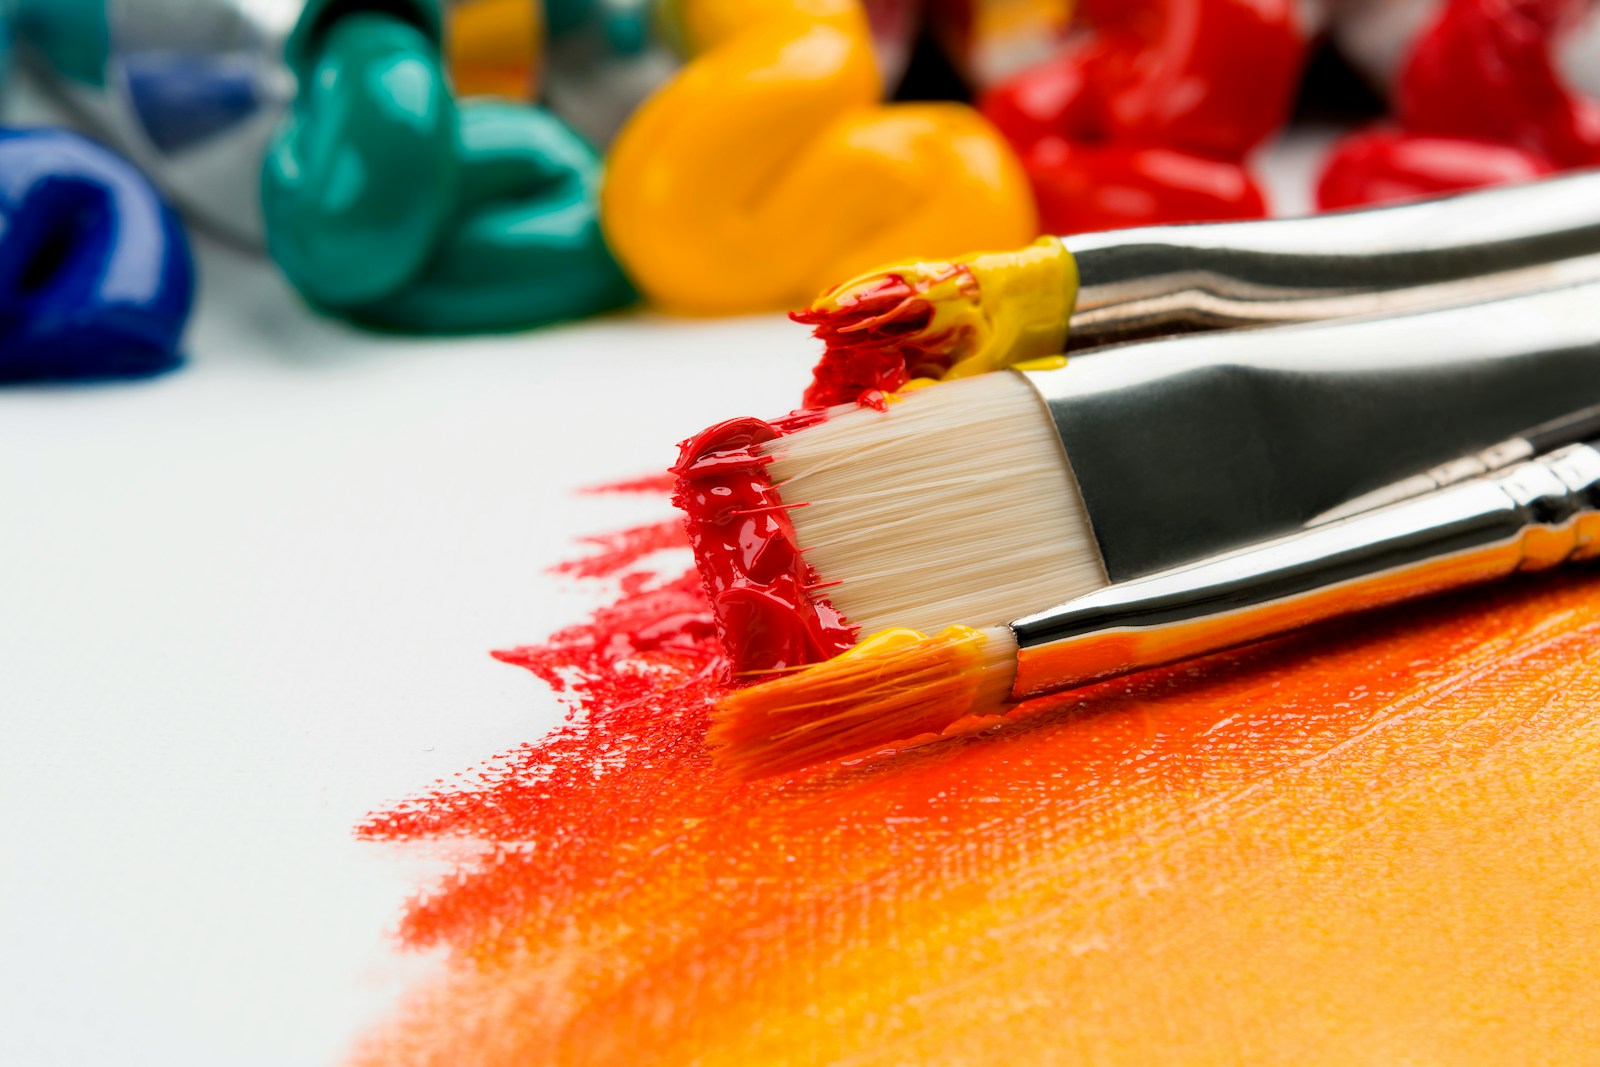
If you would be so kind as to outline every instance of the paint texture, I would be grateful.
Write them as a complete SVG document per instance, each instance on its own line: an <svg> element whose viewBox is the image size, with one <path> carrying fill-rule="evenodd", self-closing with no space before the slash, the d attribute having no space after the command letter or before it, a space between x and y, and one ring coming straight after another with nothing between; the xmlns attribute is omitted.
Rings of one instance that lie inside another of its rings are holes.
<svg viewBox="0 0 1600 1067"><path fill-rule="evenodd" d="M1600 999L1590 974L1600 941L1600 575L1591 568L1517 581L1333 624L1290 638L1028 704L1003 722L870 759L739 785L712 770L702 738L725 664L698 577L658 550L686 546L673 522L605 539L568 572L613 582L616 600L542 645L497 654L534 672L573 705L572 719L551 733L368 819L359 833L373 840L478 843L471 859L408 904L399 935L410 948L446 947L444 971L354 1052L359 1065L702 1064L1585 1063L1600 1044Z"/></svg>
<svg viewBox="0 0 1600 1067"><path fill-rule="evenodd" d="M823 420L823 412L801 410L770 423L749 417L724 421L681 443L672 502L684 513L684 525L722 644L730 658L728 680L745 682L750 674L780 670L828 659L854 646L859 631L831 605L819 576L805 561L785 504L766 471L773 460L760 452L762 445Z"/></svg>
<svg viewBox="0 0 1600 1067"><path fill-rule="evenodd" d="M1038 233L1034 200L1021 165L999 133L971 107L947 102L884 105L869 20L860 0L683 0L675 4L688 61L680 72L634 112L609 150L601 218L611 246L645 297L666 310L697 314L741 313L797 306L832 281L907 255L948 256L976 247L1021 245Z"/></svg>

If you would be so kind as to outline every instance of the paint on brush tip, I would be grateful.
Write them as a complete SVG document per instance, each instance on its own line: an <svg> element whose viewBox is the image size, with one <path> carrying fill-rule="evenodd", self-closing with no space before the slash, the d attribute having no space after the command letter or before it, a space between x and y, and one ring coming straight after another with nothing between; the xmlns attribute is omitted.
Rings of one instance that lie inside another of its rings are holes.
<svg viewBox="0 0 1600 1067"><path fill-rule="evenodd" d="M1076 264L1058 239L1045 238L1018 251L977 254L957 260L898 264L869 272L831 289L808 308L791 314L793 320L810 326L826 348L803 398L808 408L858 402L862 397L896 392L911 384L984 373L1058 354L1063 348L1077 285Z"/></svg>
<svg viewBox="0 0 1600 1067"><path fill-rule="evenodd" d="M822 420L822 412L802 411L771 423L747 417L719 424L682 443L673 502L685 515L684 523L734 678L824 660L854 645L856 631L820 591L820 579L803 558L787 510L767 472L771 459L757 451L762 444Z"/></svg>

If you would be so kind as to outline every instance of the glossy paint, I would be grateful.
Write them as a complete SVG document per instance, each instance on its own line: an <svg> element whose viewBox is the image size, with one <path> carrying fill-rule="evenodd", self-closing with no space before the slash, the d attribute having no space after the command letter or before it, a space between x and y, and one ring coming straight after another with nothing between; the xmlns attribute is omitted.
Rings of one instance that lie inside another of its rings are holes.
<svg viewBox="0 0 1600 1067"><path fill-rule="evenodd" d="M459 857L455 871L417 894L399 924L406 945L445 951L442 969L351 1055L359 1065L634 1064L783 1064L1506 1063L1586 1064L1600 1036L1590 965L1600 948L1593 894L1600 864L1600 580L1592 571L1524 580L1336 623L1290 638L1029 704L1000 724L856 763L739 785L715 773L702 746L708 708L724 666L695 577L651 574L642 559L682 540L670 523L621 535L575 569L620 583L620 599L544 645L500 654L554 684L576 708L569 725L372 816L360 830L370 840L431 842Z"/></svg>
<svg viewBox="0 0 1600 1067"><path fill-rule="evenodd" d="M1069 41L1055 56L991 87L979 104L1022 156L1040 204L1041 222L1047 232L1072 233L1158 223L1252 218L1265 213L1263 195L1245 167L1245 158L1286 122L1306 53L1308 33L1295 0L1140 0L1094 0L1081 8L1089 31Z"/></svg>
<svg viewBox="0 0 1600 1067"><path fill-rule="evenodd" d="M799 306L830 282L908 255L949 256L971 248L1019 246L1036 235L1036 216L1024 174L1010 150L987 122L962 104L878 105L882 92L866 15L858 0L688 0L679 7L691 62L633 115L611 148L602 208L607 238L646 297L668 310L697 314L744 312Z"/></svg>
<svg viewBox="0 0 1600 1067"><path fill-rule="evenodd" d="M1588 0L1443 0L1406 48L1392 94L1396 127L1353 135L1336 147L1319 182L1318 205L1325 209L1383 202L1528 178L1571 168L1600 165L1600 101L1575 84L1562 67L1563 45L1593 14Z"/></svg>
<svg viewBox="0 0 1600 1067"><path fill-rule="evenodd" d="M804 560L785 505L766 470L772 459L761 454L759 446L822 420L821 412L801 412L770 423L751 418L733 419L712 427L681 445L672 502L684 513L684 524L730 666L730 678L745 681L750 673L790 668L830 658L854 646L858 631L830 603L816 573Z"/></svg>
<svg viewBox="0 0 1600 1067"><path fill-rule="evenodd" d="M989 372L1022 362L1054 357L1063 350L1077 286L1076 262L1058 238L1045 237L1020 250L974 254L949 261L914 261L880 267L828 289L803 310L791 313L792 320L809 326L826 347L803 398L806 407L819 408L848 403L942 380Z"/></svg>
<svg viewBox="0 0 1600 1067"><path fill-rule="evenodd" d="M628 302L634 296L600 233L596 207L601 168L596 154L559 120L535 107L491 100L457 102L448 84L437 40L426 28L385 14L358 12L337 18L327 28L312 24L290 49L303 88L269 149L261 177L269 251L291 281L314 305L373 325L434 333L511 329L589 314Z"/></svg>
<svg viewBox="0 0 1600 1067"><path fill-rule="evenodd" d="M180 343L194 296L194 268L187 239L175 213L131 164L82 136L51 129L0 129L0 382L142 377L170 370L181 362Z"/></svg>
<svg viewBox="0 0 1600 1067"><path fill-rule="evenodd" d="M1344 138L1324 164L1315 193L1319 209L1332 210L1408 200L1512 182L1526 181L1557 172L1557 167L1542 157L1517 146L1488 141L1418 135L1395 129L1378 129Z"/></svg>

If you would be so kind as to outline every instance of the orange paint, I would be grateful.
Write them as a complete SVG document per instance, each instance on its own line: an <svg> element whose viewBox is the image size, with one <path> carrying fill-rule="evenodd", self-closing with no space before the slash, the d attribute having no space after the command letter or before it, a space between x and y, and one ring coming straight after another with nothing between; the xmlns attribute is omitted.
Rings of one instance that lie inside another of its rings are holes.
<svg viewBox="0 0 1600 1067"><path fill-rule="evenodd" d="M449 948L443 972L355 1053L359 1065L704 1064L1589 1063L1600 1042L1600 1000L1591 975L1600 935L1600 574L1583 570L1514 581L1330 624L1291 638L1031 703L1000 723L874 760L737 785L714 773L703 748L705 713L720 665L693 576L660 583L626 576L620 603L555 642L579 668L561 676L584 708L574 724L367 824L369 838L479 840L477 856L413 902L401 929L409 944ZM548 647L523 659L549 675Z"/></svg>
<svg viewBox="0 0 1600 1067"><path fill-rule="evenodd" d="M458 96L492 96L515 100L536 100L540 78L540 58L543 45L542 7L537 0L458 0L447 7L447 55L451 77Z"/></svg>

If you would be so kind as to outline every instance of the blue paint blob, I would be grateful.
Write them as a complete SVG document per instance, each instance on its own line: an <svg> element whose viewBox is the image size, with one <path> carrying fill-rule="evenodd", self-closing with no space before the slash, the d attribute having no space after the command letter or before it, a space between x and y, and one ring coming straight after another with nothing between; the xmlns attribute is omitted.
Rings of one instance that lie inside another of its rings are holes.
<svg viewBox="0 0 1600 1067"><path fill-rule="evenodd" d="M177 216L139 171L120 157L80 135L55 129L0 129L0 382L77 380L145 377L171 370L182 362L179 346L194 296L194 266L188 242Z"/></svg>

